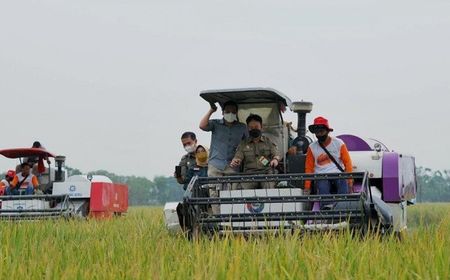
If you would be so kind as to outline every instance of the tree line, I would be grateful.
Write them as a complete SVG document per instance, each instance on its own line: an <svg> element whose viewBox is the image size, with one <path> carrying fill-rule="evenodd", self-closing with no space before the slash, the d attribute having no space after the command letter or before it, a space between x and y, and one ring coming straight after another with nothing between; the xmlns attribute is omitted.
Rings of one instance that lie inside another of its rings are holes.
<svg viewBox="0 0 450 280"><path fill-rule="evenodd" d="M115 182L128 184L129 188L129 197L130 205L162 205L166 202L171 201L180 201L184 193L181 186L177 183L175 179L171 177L158 176L151 180L144 177L128 176L120 176L103 170L93 172L91 174L104 175L110 178ZM428 168L420 167L416 169L417 181L417 202L450 202L450 170L438 171L434 171Z"/></svg>
<svg viewBox="0 0 450 280"><path fill-rule="evenodd" d="M114 182L127 184L129 187L129 201L130 205L162 205L166 202L171 201L181 201L184 191L173 177L158 176L151 180L145 177L135 176L127 176L119 175L103 170L89 172L94 175L103 175L108 177ZM418 193L417 202L450 202L450 170L439 171L435 171L429 168L419 167L416 171L418 187ZM83 174L80 170L74 168L66 167L69 176ZM4 178L4 174L1 174L1 178Z"/></svg>
<svg viewBox="0 0 450 280"><path fill-rule="evenodd" d="M450 202L450 170L434 171L428 168L420 167L416 169L418 188L418 202Z"/></svg>

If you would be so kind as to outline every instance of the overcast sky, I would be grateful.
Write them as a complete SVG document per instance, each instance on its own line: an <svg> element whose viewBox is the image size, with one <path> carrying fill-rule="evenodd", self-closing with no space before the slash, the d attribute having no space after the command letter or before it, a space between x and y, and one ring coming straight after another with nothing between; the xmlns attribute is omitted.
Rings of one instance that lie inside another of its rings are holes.
<svg viewBox="0 0 450 280"><path fill-rule="evenodd" d="M210 135L199 131L197 124L209 105L199 97L199 92L205 89L268 86L283 92L294 101L303 99L314 103L313 113L307 117L309 124L316 115L324 115L329 119L337 134L350 133L379 139L396 151L415 155L418 165L439 169L450 168L450 149L447 144L450 134L450 2L442 0L406 1L255 1L177 1L127 0L31 1L1 0L0 5L0 64L1 128L0 148L30 146L34 140L40 140L49 151L67 156L67 165L86 171L104 169L123 175L171 175L183 152L179 138L184 129L197 131L201 142L209 145ZM15 162L2 158L0 162L1 171L10 168ZM295 119L294 114L287 114L286 119Z"/></svg>

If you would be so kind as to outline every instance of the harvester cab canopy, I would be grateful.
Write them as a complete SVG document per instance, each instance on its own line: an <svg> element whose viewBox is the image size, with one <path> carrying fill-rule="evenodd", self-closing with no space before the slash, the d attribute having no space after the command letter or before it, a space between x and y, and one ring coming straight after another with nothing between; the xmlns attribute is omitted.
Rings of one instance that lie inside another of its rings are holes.
<svg viewBox="0 0 450 280"><path fill-rule="evenodd" d="M208 102L213 103L218 103L222 106L226 102L231 100L239 104L270 103L280 103L280 102L286 106L290 106L292 103L290 99L286 96L280 92L274 89L270 88L244 88L240 89L229 89L209 90L201 91L200 96Z"/></svg>
<svg viewBox="0 0 450 280"><path fill-rule="evenodd" d="M7 158L14 159L18 159L20 163L27 161L28 162L32 162L32 173L37 176L39 176L39 182L44 189L51 188L52 183L55 181L65 181L65 173L63 169L64 165L65 157L63 156L56 156L50 152L45 149L39 148L14 148L12 149L6 149L0 150L0 154ZM50 158L54 158L56 170L52 170L50 162L49 161L47 167L44 162ZM16 172L20 172L20 164L16 166Z"/></svg>
<svg viewBox="0 0 450 280"><path fill-rule="evenodd" d="M44 159L55 158L55 155L42 148L15 148L13 149L8 149L0 150L0 154L8 158L13 159L19 159L20 162L22 162L22 159L26 160L35 159L33 161L38 163L37 168L32 172L36 174L43 174L46 170L44 163ZM18 171L18 168L15 169Z"/></svg>
<svg viewBox="0 0 450 280"><path fill-rule="evenodd" d="M238 120L243 123L250 114L256 114L262 117L263 123L263 135L271 139L278 147L282 154L287 153L289 138L289 133L287 128L283 123L282 113L286 111L286 108L291 106L292 102L289 98L277 90L269 88L243 88L241 89L228 89L210 90L202 91L200 95L204 100L210 103L218 103L223 108L224 103L228 101L232 101L238 104Z"/></svg>
<svg viewBox="0 0 450 280"><path fill-rule="evenodd" d="M7 158L13 159L29 157L37 157L41 159L46 158L53 158L56 156L44 149L38 148L15 148L13 149L6 149L0 150L0 154Z"/></svg>

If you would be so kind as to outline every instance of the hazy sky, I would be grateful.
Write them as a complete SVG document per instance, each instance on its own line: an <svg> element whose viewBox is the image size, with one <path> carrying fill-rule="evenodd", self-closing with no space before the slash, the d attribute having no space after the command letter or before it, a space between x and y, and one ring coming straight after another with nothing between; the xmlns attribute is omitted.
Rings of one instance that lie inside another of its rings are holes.
<svg viewBox="0 0 450 280"><path fill-rule="evenodd" d="M416 156L417 164L437 169L450 168L450 149L447 142L450 137L450 34L450 2L445 0L409 1L244 1L169 1L120 0L88 1L31 1L1 0L0 5L0 59L1 133L0 148L30 146L34 140L40 140L51 152L67 155L67 164L85 171L103 169L126 175L171 175L183 152L179 138L184 129L198 132L201 142L209 145L210 134L199 132L198 122L209 106L198 95L203 89L269 86L279 90L295 100L306 100L314 103L314 109L307 122L319 114L328 117L337 134L348 133L380 139L392 149ZM1 158L0 170L10 168L15 162ZM295 119L294 114L287 114L287 119Z"/></svg>

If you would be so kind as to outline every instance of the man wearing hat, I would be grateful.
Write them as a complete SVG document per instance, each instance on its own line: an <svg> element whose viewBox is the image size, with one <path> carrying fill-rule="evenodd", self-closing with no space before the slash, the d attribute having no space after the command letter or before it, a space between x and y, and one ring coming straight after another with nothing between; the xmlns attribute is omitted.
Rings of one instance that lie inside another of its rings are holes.
<svg viewBox="0 0 450 280"><path fill-rule="evenodd" d="M23 162L21 165L21 172L17 174L12 181L9 187L6 188L6 193L9 195L19 195L21 190L27 195L33 195L35 190L39 185L37 177L30 172L32 167L31 163L27 162Z"/></svg>
<svg viewBox="0 0 450 280"><path fill-rule="evenodd" d="M328 134L334 130L329 125L328 120L320 116L315 118L313 124L309 126L309 131L315 134L317 140L310 145L307 151L305 166L305 173L311 173L320 174L329 173L352 172L352 162L347 147L343 141ZM330 194L331 185L335 184L338 194L346 194L350 192L349 187L351 183L344 179L338 179L334 180L320 180L316 181L317 192L322 195L326 194ZM304 193L309 194L311 189L311 181L306 181Z"/></svg>
<svg viewBox="0 0 450 280"><path fill-rule="evenodd" d="M0 195L1 195L5 194L7 186L8 187L9 187L11 182L14 178L16 174L17 173L13 170L8 170L6 174L5 173L5 178L0 181Z"/></svg>

